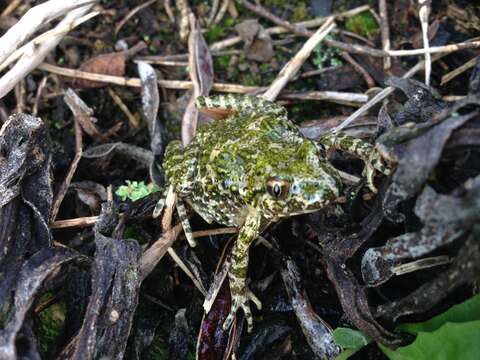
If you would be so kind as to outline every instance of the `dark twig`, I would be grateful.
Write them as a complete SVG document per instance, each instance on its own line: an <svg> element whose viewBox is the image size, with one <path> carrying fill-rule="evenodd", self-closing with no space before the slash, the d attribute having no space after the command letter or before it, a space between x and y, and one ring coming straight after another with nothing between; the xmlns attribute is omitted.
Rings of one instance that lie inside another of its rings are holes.
<svg viewBox="0 0 480 360"><path fill-rule="evenodd" d="M83 140L82 131L80 123L75 115L74 117L75 139L75 155L68 172L66 176L55 197L52 208L51 221L52 223L56 218L61 204L67 192L74 174L75 174L78 164L82 156L83 148ZM71 93L67 92L66 97L70 97L73 92ZM72 103L67 101L68 106L72 106Z"/></svg>
<svg viewBox="0 0 480 360"><path fill-rule="evenodd" d="M371 88L375 86L375 82L373 78L370 75L361 65L357 63L349 53L345 51L344 51L340 53L340 54L344 60L346 60L354 69L356 71L362 76L367 84L367 88Z"/></svg>

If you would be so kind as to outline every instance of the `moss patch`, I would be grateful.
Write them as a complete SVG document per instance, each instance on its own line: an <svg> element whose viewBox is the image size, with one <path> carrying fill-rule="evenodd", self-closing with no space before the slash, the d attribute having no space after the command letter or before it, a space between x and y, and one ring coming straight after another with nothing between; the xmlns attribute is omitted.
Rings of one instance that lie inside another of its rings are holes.
<svg viewBox="0 0 480 360"><path fill-rule="evenodd" d="M345 26L348 31L353 32L365 37L371 37L376 35L379 31L379 27L373 15L369 12L365 11L346 20Z"/></svg>

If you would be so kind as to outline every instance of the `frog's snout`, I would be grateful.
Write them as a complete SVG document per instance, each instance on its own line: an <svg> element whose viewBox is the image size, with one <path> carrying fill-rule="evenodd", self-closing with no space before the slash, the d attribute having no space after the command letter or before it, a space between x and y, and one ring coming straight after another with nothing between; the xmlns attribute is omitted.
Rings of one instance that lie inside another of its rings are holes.
<svg viewBox="0 0 480 360"><path fill-rule="evenodd" d="M304 179L296 181L292 184L290 189L291 193L291 198L296 200L297 204L301 204L302 210L307 211L322 208L336 199L339 195L339 191L336 179L333 177L323 174L323 176L319 178Z"/></svg>

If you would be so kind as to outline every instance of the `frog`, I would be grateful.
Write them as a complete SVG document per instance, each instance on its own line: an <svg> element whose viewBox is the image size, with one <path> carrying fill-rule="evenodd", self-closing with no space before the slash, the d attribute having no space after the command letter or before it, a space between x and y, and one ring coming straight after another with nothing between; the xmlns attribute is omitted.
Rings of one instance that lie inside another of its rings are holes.
<svg viewBox="0 0 480 360"><path fill-rule="evenodd" d="M223 324L223 329L227 330L231 325L239 309L243 310L248 326L248 332L252 332L253 324L250 300L260 309L261 302L247 285L247 277L250 246L270 224L284 218L309 213L332 206L342 194L342 179L340 173L327 159L328 152L333 148L356 155L365 162L364 173L371 191L376 192L373 179L377 172L389 175L390 169L371 144L343 133L327 133L315 142L306 138L288 117L286 108L272 101L253 96L229 94L197 97L195 105L198 109L216 120L200 127L191 142L184 147L180 141L170 142L166 149L163 166L167 180L177 194L177 208L187 239L192 246L197 245L192 235L185 208L185 202L208 223L214 222L239 229L228 264L228 276L232 301L230 310Z"/></svg>

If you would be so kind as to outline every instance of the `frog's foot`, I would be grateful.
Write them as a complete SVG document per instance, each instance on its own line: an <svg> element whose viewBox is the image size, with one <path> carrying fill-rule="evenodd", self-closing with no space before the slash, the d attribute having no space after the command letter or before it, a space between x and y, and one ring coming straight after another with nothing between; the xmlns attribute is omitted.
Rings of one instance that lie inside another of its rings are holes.
<svg viewBox="0 0 480 360"><path fill-rule="evenodd" d="M384 175L389 175L391 172L391 170L377 151L372 151L368 157L365 161L365 165L363 173L367 180L367 185L374 194L378 192L374 184L374 178L376 170Z"/></svg>
<svg viewBox="0 0 480 360"><path fill-rule="evenodd" d="M232 301L230 311L227 317L222 326L225 331L229 329L235 317L237 311L240 307L244 312L248 327L248 333L252 332L253 328L253 317L250 308L249 301L251 300L256 306L260 310L262 306L260 301L246 286L243 290L237 293L236 294L232 293Z"/></svg>

